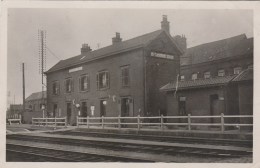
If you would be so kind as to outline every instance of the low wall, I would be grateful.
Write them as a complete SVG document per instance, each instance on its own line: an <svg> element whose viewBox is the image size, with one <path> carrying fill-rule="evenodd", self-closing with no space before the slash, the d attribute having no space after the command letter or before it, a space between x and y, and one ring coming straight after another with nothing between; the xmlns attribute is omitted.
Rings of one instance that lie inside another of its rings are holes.
<svg viewBox="0 0 260 168"><path fill-rule="evenodd" d="M31 124L32 123L32 119L33 117L36 118L42 118L42 114L43 115L41 111L36 112L36 111L32 112L24 112L22 118L22 122L25 124Z"/></svg>

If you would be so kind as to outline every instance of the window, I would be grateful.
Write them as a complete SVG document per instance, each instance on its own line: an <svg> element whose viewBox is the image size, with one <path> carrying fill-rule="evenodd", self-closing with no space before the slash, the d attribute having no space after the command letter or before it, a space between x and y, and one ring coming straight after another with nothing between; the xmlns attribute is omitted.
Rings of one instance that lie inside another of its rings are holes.
<svg viewBox="0 0 260 168"><path fill-rule="evenodd" d="M239 74L242 70L242 68L240 67L235 67L234 70L234 74Z"/></svg>
<svg viewBox="0 0 260 168"><path fill-rule="evenodd" d="M210 72L208 71L204 73L204 78L206 79L210 78Z"/></svg>
<svg viewBox="0 0 260 168"><path fill-rule="evenodd" d="M65 92L67 93L71 93L73 89L73 83L71 78L69 78L65 80Z"/></svg>
<svg viewBox="0 0 260 168"><path fill-rule="evenodd" d="M89 88L89 76L87 75L82 75L81 77L80 75L79 82L79 90L82 91L87 91Z"/></svg>
<svg viewBox="0 0 260 168"><path fill-rule="evenodd" d="M220 77L225 76L225 70L224 69L220 69L219 71L218 69L218 76Z"/></svg>
<svg viewBox="0 0 260 168"><path fill-rule="evenodd" d="M130 86L130 81L129 70L129 66L123 66L125 67L121 67L121 81L122 87L126 87Z"/></svg>
<svg viewBox="0 0 260 168"><path fill-rule="evenodd" d="M109 88L109 75L108 71L101 71L103 72L99 72L97 75L97 88L98 90L102 89L106 89Z"/></svg>
<svg viewBox="0 0 260 168"><path fill-rule="evenodd" d="M193 73L192 76L192 80L196 80L197 78L197 73Z"/></svg>
<svg viewBox="0 0 260 168"><path fill-rule="evenodd" d="M59 95L60 90L59 83L60 82L56 81L54 83L53 81L52 87L52 91L53 95Z"/></svg>
<svg viewBox="0 0 260 168"><path fill-rule="evenodd" d="M184 81L185 80L185 76L183 75L181 75L181 79L179 80Z"/></svg>

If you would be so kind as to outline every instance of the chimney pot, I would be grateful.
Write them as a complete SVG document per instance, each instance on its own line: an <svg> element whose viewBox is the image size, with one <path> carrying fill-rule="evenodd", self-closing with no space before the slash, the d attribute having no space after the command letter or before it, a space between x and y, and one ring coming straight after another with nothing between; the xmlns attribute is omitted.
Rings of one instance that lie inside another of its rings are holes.
<svg viewBox="0 0 260 168"><path fill-rule="evenodd" d="M85 54L91 51L92 51L92 50L88 44L84 43L83 45L82 43L81 54Z"/></svg>
<svg viewBox="0 0 260 168"><path fill-rule="evenodd" d="M112 38L112 44L114 44L118 43L122 41L122 38L120 38L120 33L118 32L116 32L116 36Z"/></svg>
<svg viewBox="0 0 260 168"><path fill-rule="evenodd" d="M167 19L167 15L164 15L162 16L163 18L161 22L161 29L165 31L170 34L170 24Z"/></svg>

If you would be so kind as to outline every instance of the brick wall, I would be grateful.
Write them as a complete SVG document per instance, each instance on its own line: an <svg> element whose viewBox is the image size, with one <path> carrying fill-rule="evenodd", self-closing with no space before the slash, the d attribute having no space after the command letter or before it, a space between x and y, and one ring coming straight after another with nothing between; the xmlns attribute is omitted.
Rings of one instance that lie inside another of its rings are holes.
<svg viewBox="0 0 260 168"><path fill-rule="evenodd" d="M149 115L153 115L157 116L160 114L158 113L166 115L166 106L167 108L166 100L166 96L164 92L160 92L159 89L163 86L170 82L174 82L177 78L177 74L179 73L179 54L174 46L171 42L169 38L166 37L166 34L161 34L156 41L152 42L147 48L147 53L146 51L147 56L146 65L146 78L147 100L147 112L149 112ZM174 56L174 60L168 59L154 57L151 57L150 54L151 51L161 53L169 54Z"/></svg>
<svg viewBox="0 0 260 168"><path fill-rule="evenodd" d="M53 111L53 104L56 103L58 104L58 108L61 112L61 116L66 116L66 102L72 102L75 98L75 103L79 103L82 101L86 101L88 114L90 114L90 106L95 106L94 116L100 116L100 100L102 99L107 100L106 116L118 116L120 113L120 106L119 101L121 97L128 96L133 98L134 104L134 115L138 115L137 114L140 108L143 113L143 102L144 104L143 95L143 50L133 50L135 51L128 52L98 60L94 62L85 63L83 66L82 64L83 70L75 72L69 73L69 69L66 69L51 73L47 75L47 95L48 111L51 112ZM102 70L108 70L110 78L110 86L108 89L101 91L97 90L96 73ZM121 88L121 70L120 66L129 65L130 69L130 87L126 88ZM79 92L79 76L83 74L89 74L90 86L89 91L85 92ZM64 80L69 77L73 78L74 84L74 91L71 93L65 93L64 88ZM56 96L52 94L52 82L56 80L60 81L60 94ZM75 123L75 119L78 111L73 105L72 110L72 123ZM115 101L111 98L115 95Z"/></svg>

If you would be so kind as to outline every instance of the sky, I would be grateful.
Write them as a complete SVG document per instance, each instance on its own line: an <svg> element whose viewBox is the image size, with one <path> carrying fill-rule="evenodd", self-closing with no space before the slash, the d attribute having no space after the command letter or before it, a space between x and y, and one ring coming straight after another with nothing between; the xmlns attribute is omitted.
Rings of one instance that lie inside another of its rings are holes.
<svg viewBox="0 0 260 168"><path fill-rule="evenodd" d="M28 97L31 93L41 91L41 77L38 64L39 58L39 54L38 29L46 30L46 42L47 48L46 55L47 59L46 64L46 71L60 60L69 58L80 54L80 48L83 43L89 44L93 50L111 45L115 32L120 32L122 39L125 40L147 33L160 29L160 23L162 19L162 15L167 15L170 26L171 35L179 35L184 34L187 39L187 45L189 47L234 36L245 33L249 37L253 37L253 12L249 10L182 10L134 9L66 9L16 8L8 8L8 27L7 72L7 90L11 95L7 98L8 104L13 103L19 104L22 103L22 76L21 63L25 62L25 97Z"/></svg>

